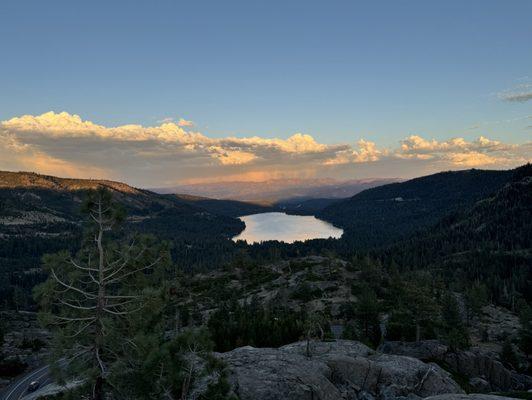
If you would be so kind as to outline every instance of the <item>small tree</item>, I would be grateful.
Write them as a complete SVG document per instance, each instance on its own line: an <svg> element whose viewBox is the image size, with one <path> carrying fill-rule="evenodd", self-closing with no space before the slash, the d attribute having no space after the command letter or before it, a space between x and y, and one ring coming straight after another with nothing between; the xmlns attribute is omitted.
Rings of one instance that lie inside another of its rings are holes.
<svg viewBox="0 0 532 400"><path fill-rule="evenodd" d="M517 355L509 338L507 337L504 342L502 348L500 355L501 359L505 364L509 365L514 369L519 365Z"/></svg>
<svg viewBox="0 0 532 400"><path fill-rule="evenodd" d="M306 356L310 358L312 355L311 342L315 340L323 341L325 337L325 328L328 323L324 315L321 312L317 311L311 313L308 317L306 321L305 326L306 352Z"/></svg>
<svg viewBox="0 0 532 400"><path fill-rule="evenodd" d="M488 301L487 287L483 284L477 284L468 289L465 293L465 297L464 297L467 314L467 321L469 326L472 316L481 314L482 307L486 305Z"/></svg>
<svg viewBox="0 0 532 400"><path fill-rule="evenodd" d="M422 327L425 327L434 320L437 315L438 307L430 290L430 288L419 283L410 283L406 285L405 295L406 305L411 315L415 325L415 338L416 342L421 341L421 331Z"/></svg>
<svg viewBox="0 0 532 400"><path fill-rule="evenodd" d="M355 306L355 313L357 320L361 323L362 337L363 341L375 345L379 342L380 338L379 315L379 305L376 293L370 287L364 287L361 292L358 298L358 301Z"/></svg>
<svg viewBox="0 0 532 400"><path fill-rule="evenodd" d="M113 202L110 192L100 189L89 194L84 210L88 216L89 224L81 249L75 258L66 252L44 256L44 269L50 274L48 280L36 288L35 294L42 307L40 319L53 333L54 344L53 361L65 360L70 363L69 370L85 378L92 386L91 399L102 400L106 389L113 386L110 376L113 366L126 357L134 346L135 333L153 331L159 322L158 315L162 306L156 300L161 290L153 289L155 281L161 278L160 269L168 265L169 256L165 243L156 243L153 238L139 237L128 242L108 240L109 232L118 227L124 216L123 210ZM151 307L149 313L141 313L147 305Z"/></svg>
<svg viewBox="0 0 532 400"><path fill-rule="evenodd" d="M461 318L458 303L455 297L452 293L447 293L442 300L442 321L443 335L452 351L468 348L470 345L469 333Z"/></svg>
<svg viewBox="0 0 532 400"><path fill-rule="evenodd" d="M27 306L26 298L26 294L23 288L17 285L13 287L13 289L12 300L16 310L18 312Z"/></svg>

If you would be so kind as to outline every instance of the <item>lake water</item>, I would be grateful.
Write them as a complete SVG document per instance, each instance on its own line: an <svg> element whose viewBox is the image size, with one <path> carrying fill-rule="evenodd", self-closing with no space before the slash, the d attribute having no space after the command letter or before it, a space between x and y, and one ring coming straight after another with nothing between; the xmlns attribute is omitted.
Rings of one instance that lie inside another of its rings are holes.
<svg viewBox="0 0 532 400"><path fill-rule="evenodd" d="M344 231L327 222L318 219L313 216L288 215L280 212L270 212L250 215L239 218L246 224L245 230L233 238L234 241L241 240L245 240L248 244L271 240L276 240L290 243L312 239L323 238L340 238Z"/></svg>

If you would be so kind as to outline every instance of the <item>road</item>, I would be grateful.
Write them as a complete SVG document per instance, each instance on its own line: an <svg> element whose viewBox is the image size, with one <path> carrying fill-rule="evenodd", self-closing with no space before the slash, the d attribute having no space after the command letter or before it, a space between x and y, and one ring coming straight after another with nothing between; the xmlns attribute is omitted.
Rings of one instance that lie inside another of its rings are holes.
<svg viewBox="0 0 532 400"><path fill-rule="evenodd" d="M0 398L3 400L16 400L21 399L28 394L27 388L32 381L40 381L40 388L52 382L50 367L46 365L23 376L18 379L1 393L0 394Z"/></svg>

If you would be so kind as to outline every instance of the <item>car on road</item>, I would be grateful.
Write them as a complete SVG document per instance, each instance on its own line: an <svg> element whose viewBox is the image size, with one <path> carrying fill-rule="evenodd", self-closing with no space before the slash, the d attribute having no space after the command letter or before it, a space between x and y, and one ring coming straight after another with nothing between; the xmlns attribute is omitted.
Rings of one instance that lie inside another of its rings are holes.
<svg viewBox="0 0 532 400"><path fill-rule="evenodd" d="M40 382L36 380L31 382L30 383L28 387L28 392L33 392L39 388L40 384Z"/></svg>

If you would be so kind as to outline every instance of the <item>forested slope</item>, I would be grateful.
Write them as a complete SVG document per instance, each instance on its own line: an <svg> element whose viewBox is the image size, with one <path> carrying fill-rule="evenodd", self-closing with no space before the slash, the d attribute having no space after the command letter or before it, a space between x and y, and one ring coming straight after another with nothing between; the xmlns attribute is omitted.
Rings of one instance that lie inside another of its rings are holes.
<svg viewBox="0 0 532 400"><path fill-rule="evenodd" d="M344 240L349 241L355 248L381 246L408 236L414 232L437 223L440 219L453 212L469 206L499 189L511 178L513 171L488 171L471 169L462 171L444 172L414 179L405 182L389 184L366 190L344 201L336 203L320 212L318 216L331 222L345 229Z"/></svg>
<svg viewBox="0 0 532 400"><path fill-rule="evenodd" d="M12 298L15 285L28 293L34 283L42 279L40 268L42 255L65 249L75 250L79 244L85 216L80 211L88 190L104 187L111 191L114 197L125 209L127 216L125 233L129 234L134 231L153 234L162 239L172 241L172 253L178 263L189 268L205 268L213 264L222 264L230 255L230 243L227 239L241 231L245 225L240 221L231 217L214 213L176 197L157 194L146 190L138 189L122 183L102 180L66 179L32 173L0 172L0 299Z"/></svg>
<svg viewBox="0 0 532 400"><path fill-rule="evenodd" d="M464 276L465 281L472 282L476 281L486 283L495 299L511 307L521 298L525 298L529 303L532 299L532 165L528 164L513 171L513 175L510 181L494 194L477 202L473 206L456 211L432 227L394 245L385 251L386 257L404 268L421 268L436 269L449 276Z"/></svg>

